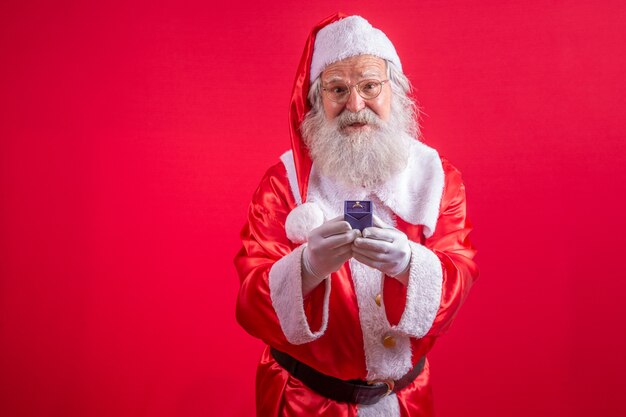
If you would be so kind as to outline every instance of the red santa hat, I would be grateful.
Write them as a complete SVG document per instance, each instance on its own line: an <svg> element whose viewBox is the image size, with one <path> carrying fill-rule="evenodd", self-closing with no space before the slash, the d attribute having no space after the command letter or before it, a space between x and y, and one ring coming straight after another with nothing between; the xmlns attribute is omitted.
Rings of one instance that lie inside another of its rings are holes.
<svg viewBox="0 0 626 417"><path fill-rule="evenodd" d="M337 13L319 22L312 30L307 40L303 54L301 58L293 88L289 114L290 122L290 131L294 161L302 203L306 201L309 178L312 162L307 148L301 135L300 126L305 116L310 109L310 105L307 98L311 81L315 80L328 65L349 57L366 54L376 56L390 61L401 71L401 65L400 60L392 43L383 32L371 26L366 20L359 16L347 16L341 13Z"/></svg>

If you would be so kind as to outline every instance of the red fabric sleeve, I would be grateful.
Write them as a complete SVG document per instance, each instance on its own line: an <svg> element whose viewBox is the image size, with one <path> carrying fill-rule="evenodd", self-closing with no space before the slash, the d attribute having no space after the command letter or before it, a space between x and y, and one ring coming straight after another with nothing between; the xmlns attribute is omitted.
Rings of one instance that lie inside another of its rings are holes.
<svg viewBox="0 0 626 417"><path fill-rule="evenodd" d="M472 227L466 213L466 194L464 185L459 171L443 158L442 160L445 177L444 191L440 207L440 213L434 234L423 242L426 247L435 253L441 262L443 273L443 280L441 302L432 326L427 336L437 336L445 332L450 326L460 307L467 296L472 285L479 275L477 266L473 259L476 252L468 237Z"/></svg>
<svg viewBox="0 0 626 417"><path fill-rule="evenodd" d="M442 271L442 280L441 301L432 325L426 336L439 336L448 329L478 275L478 270L473 258L476 252L468 237L472 227L466 215L466 200L465 191L460 172L446 160L442 158L442 165L445 177L444 189L440 205L439 215L434 234L428 238L423 237L423 225L412 225L397 217L397 227L405 233L414 242L422 244L440 259ZM388 320L391 325L398 325L406 305L407 290L405 286L393 278L386 276L384 288L385 307ZM425 345L430 345L433 340Z"/></svg>

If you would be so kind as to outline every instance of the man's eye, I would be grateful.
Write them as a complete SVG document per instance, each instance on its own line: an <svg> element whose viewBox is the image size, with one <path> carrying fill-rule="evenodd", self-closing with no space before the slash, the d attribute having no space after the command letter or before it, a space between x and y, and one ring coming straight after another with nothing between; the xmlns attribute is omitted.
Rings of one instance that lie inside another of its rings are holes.
<svg viewBox="0 0 626 417"><path fill-rule="evenodd" d="M333 94L342 95L342 94L346 94L348 90L346 86L335 86L334 88L333 86L330 90Z"/></svg>
<svg viewBox="0 0 626 417"><path fill-rule="evenodd" d="M377 85L377 83L372 81L373 82L368 82L363 85L362 90L364 91L368 91L376 89Z"/></svg>

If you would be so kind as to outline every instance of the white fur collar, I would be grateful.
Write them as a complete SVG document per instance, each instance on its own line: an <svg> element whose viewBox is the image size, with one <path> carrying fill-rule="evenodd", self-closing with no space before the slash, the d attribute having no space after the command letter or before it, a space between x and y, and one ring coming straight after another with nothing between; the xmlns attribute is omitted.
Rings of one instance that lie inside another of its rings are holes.
<svg viewBox="0 0 626 417"><path fill-rule="evenodd" d="M412 141L407 168L382 185L373 190L371 194L376 195L384 205L405 221L411 224L424 226L424 235L429 238L434 233L439 212L439 206L443 192L444 180L444 173L440 158L437 151L418 141ZM310 182L317 176L326 193L333 194L337 197L331 200L340 201L351 199L363 199L369 194L364 190L345 187L326 178L322 178L316 175L314 163ZM300 205L300 194L295 176L295 171L292 151L288 151L282 155L280 159L286 167L292 192ZM343 208L338 207L331 210L340 213ZM307 199L311 196L308 192Z"/></svg>

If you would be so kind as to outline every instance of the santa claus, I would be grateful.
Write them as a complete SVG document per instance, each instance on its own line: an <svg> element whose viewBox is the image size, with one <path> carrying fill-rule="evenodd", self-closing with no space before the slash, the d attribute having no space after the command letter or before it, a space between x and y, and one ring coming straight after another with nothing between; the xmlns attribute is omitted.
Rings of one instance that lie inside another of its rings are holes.
<svg viewBox="0 0 626 417"><path fill-rule="evenodd" d="M282 155L279 162L268 170L255 193L241 234L243 245L235 260L241 283L237 304L237 320L251 334L267 343L257 371L257 416L432 416L432 397L427 356L437 337L447 330L479 272L472 259L476 253L468 238L471 227L466 215L465 189L459 171L433 149L420 142L416 106L408 95L410 87L394 47L385 34L360 17L337 15L327 18L312 30L295 81L291 106L292 150ZM343 216L345 200L368 201L373 209L373 225L362 230L353 229Z"/></svg>

